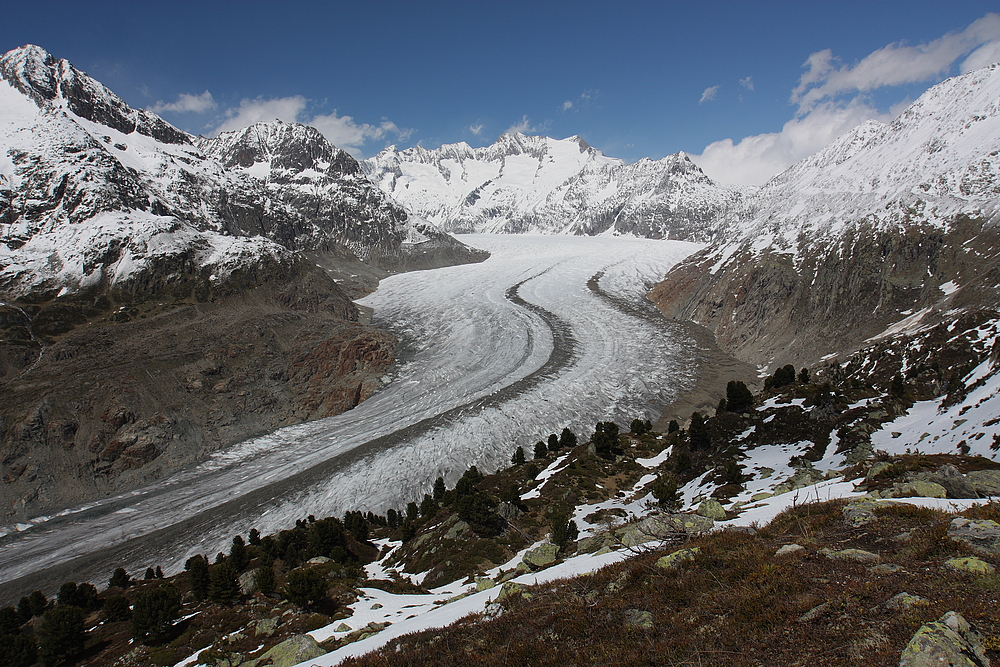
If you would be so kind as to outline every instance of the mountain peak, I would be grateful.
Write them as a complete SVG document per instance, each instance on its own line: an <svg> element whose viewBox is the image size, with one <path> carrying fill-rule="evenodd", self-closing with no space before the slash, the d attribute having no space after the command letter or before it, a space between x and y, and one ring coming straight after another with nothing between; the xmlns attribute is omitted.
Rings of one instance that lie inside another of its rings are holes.
<svg viewBox="0 0 1000 667"><path fill-rule="evenodd" d="M189 137L150 112L133 109L119 97L88 75L78 70L66 60L56 58L40 47L29 44L10 51L0 57L0 76L42 109L50 105L60 106L60 100L65 102L65 107L78 117L101 124L126 134L137 132L165 143L179 144L190 143Z"/></svg>

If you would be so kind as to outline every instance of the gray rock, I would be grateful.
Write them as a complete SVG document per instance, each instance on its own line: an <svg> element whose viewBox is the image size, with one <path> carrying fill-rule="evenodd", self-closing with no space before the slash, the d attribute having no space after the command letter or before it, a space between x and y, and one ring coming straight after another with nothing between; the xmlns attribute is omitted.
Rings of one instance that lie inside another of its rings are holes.
<svg viewBox="0 0 1000 667"><path fill-rule="evenodd" d="M496 583L491 578L487 577L476 577L475 580L476 588L477 592L489 589L495 587Z"/></svg>
<svg viewBox="0 0 1000 667"><path fill-rule="evenodd" d="M873 574L880 575L892 574L903 570L902 566L897 564L887 563L885 564L879 564L868 568L868 571Z"/></svg>
<svg viewBox="0 0 1000 667"><path fill-rule="evenodd" d="M271 636L276 630L279 624L279 618L265 618L252 622L250 626L256 636Z"/></svg>
<svg viewBox="0 0 1000 667"><path fill-rule="evenodd" d="M881 494L883 498L920 497L937 498L947 498L947 492L945 487L939 484L932 482L915 479L909 482L893 484L892 488L885 491Z"/></svg>
<svg viewBox="0 0 1000 667"><path fill-rule="evenodd" d="M982 555L1000 555L1000 524L990 520L971 520L963 518L956 518L952 520L948 533L949 539L968 545L976 552Z"/></svg>
<svg viewBox="0 0 1000 667"><path fill-rule="evenodd" d="M993 565L982 560L976 557L960 557L947 560L943 565L946 569L983 576L990 575L994 573L996 569Z"/></svg>
<svg viewBox="0 0 1000 667"><path fill-rule="evenodd" d="M701 551L699 547L685 548L660 558L656 561L656 565L664 569L677 569L684 563L688 561L694 560Z"/></svg>
<svg viewBox="0 0 1000 667"><path fill-rule="evenodd" d="M777 557L789 555L805 551L805 547L797 544L789 544L785 545L778 549L775 555Z"/></svg>
<svg viewBox="0 0 1000 667"><path fill-rule="evenodd" d="M680 536L704 532L714 527L714 521L709 518L695 514L661 514L647 517L636 523L624 526L616 530L615 534L624 546L629 547L655 541L661 541Z"/></svg>
<svg viewBox="0 0 1000 667"><path fill-rule="evenodd" d="M700 503L696 511L698 515L717 521L724 521L727 517L726 513L721 503L713 499L706 499Z"/></svg>
<svg viewBox="0 0 1000 667"><path fill-rule="evenodd" d="M258 570L254 569L241 574L238 579L238 584L242 595L249 595L256 590L256 575Z"/></svg>
<svg viewBox="0 0 1000 667"><path fill-rule="evenodd" d="M961 473L953 466L946 464L933 473L918 476L919 479L923 479L929 482L935 483L945 488L948 498L975 498L979 497L977 492L972 482Z"/></svg>
<svg viewBox="0 0 1000 667"><path fill-rule="evenodd" d="M653 615L648 611L636 609L627 609L625 612L625 619L624 623L628 627L643 629L650 629L654 626L653 619Z"/></svg>
<svg viewBox="0 0 1000 667"><path fill-rule="evenodd" d="M876 563L881 559L877 554L864 550L851 548L842 550L832 550L828 548L824 548L819 551L820 554L832 559L839 560L844 560L865 563Z"/></svg>
<svg viewBox="0 0 1000 667"><path fill-rule="evenodd" d="M797 623L806 623L821 617L827 613L832 605L828 602L825 602L811 609L797 619Z"/></svg>
<svg viewBox="0 0 1000 667"><path fill-rule="evenodd" d="M557 558L558 546L551 544L544 544L530 550L524 554L522 561L533 567L538 568L544 567L555 562Z"/></svg>
<svg viewBox="0 0 1000 667"><path fill-rule="evenodd" d="M310 635L295 635L273 647L255 660L244 663L248 667L256 667L256 665L269 665L273 667L291 667L296 664L322 656L327 652Z"/></svg>
<svg viewBox="0 0 1000 667"><path fill-rule="evenodd" d="M1000 496L1000 470L981 470L968 473L967 477L980 497L995 496Z"/></svg>
<svg viewBox="0 0 1000 667"><path fill-rule="evenodd" d="M457 522L450 528L445 535L445 538L450 539L454 539L469 529L469 524L461 520Z"/></svg>
<svg viewBox="0 0 1000 667"><path fill-rule="evenodd" d="M925 624L916 633L902 652L899 667L989 667L990 663L985 651L982 638L970 624L957 612L949 611L937 621Z"/></svg>
<svg viewBox="0 0 1000 667"><path fill-rule="evenodd" d="M901 611L916 606L927 605L930 603L927 599L917 595L912 595L903 591L889 599L884 605L887 609L895 611Z"/></svg>
<svg viewBox="0 0 1000 667"><path fill-rule="evenodd" d="M859 527L877 519L874 509L878 506L878 502L872 498L862 497L851 501L842 509L842 515L846 523L853 527Z"/></svg>

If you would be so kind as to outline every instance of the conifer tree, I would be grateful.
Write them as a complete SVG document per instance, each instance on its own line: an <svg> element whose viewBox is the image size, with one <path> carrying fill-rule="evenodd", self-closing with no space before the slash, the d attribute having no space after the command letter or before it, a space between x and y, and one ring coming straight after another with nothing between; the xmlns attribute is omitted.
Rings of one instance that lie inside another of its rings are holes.
<svg viewBox="0 0 1000 667"><path fill-rule="evenodd" d="M515 451L513 455L511 460L513 465L518 466L523 465L526 461L526 456L523 447L519 447Z"/></svg>
<svg viewBox="0 0 1000 667"><path fill-rule="evenodd" d="M561 432L560 437L560 447L564 449L576 447L577 443L577 437L568 427L564 427Z"/></svg>
<svg viewBox="0 0 1000 667"><path fill-rule="evenodd" d="M548 450L544 442L539 441L535 444L533 454L535 459L545 458L548 454Z"/></svg>
<svg viewBox="0 0 1000 667"><path fill-rule="evenodd" d="M76 606L60 605L44 613L41 623L37 631L38 645L38 656L44 665L54 665L81 652L85 643L85 634L83 625L84 611Z"/></svg>
<svg viewBox="0 0 1000 667"><path fill-rule="evenodd" d="M209 587L209 599L220 604L228 604L237 599L240 595L240 591L236 576L237 574L232 565L227 561L214 565L211 569Z"/></svg>
<svg viewBox="0 0 1000 667"><path fill-rule="evenodd" d="M440 501L443 499L445 494L447 490L443 477L439 476L435 481L433 489L433 495L435 500Z"/></svg>
<svg viewBox="0 0 1000 667"><path fill-rule="evenodd" d="M207 560L203 555L196 555L186 560L185 569L187 571L192 593L197 600L204 600L208 595L210 580L209 568Z"/></svg>
<svg viewBox="0 0 1000 667"><path fill-rule="evenodd" d="M557 435L553 433L548 436L547 443L547 447L548 451L553 452L557 452L560 448L560 444L559 439Z"/></svg>
<svg viewBox="0 0 1000 667"><path fill-rule="evenodd" d="M249 554L247 552L244 540L240 535L236 535L233 539L228 559L234 570L239 573L246 567L250 560Z"/></svg>
<svg viewBox="0 0 1000 667"><path fill-rule="evenodd" d="M115 569L111 578L109 581L109 587L117 587L125 589L129 587L131 580L125 569L120 567Z"/></svg>
<svg viewBox="0 0 1000 667"><path fill-rule="evenodd" d="M156 587L143 590L136 595L134 602L131 620L131 634L134 639L148 644L157 643L167 639L173 622L178 617L181 604L181 598L179 590L171 584L161 584Z"/></svg>
<svg viewBox="0 0 1000 667"><path fill-rule="evenodd" d="M711 443L706 424L700 413L694 412L692 415L688 433L689 437L691 451L702 451L710 448Z"/></svg>
<svg viewBox="0 0 1000 667"><path fill-rule="evenodd" d="M274 592L276 583L274 570L272 565L267 564L260 567L255 574L255 583L258 591L265 595L269 595Z"/></svg>

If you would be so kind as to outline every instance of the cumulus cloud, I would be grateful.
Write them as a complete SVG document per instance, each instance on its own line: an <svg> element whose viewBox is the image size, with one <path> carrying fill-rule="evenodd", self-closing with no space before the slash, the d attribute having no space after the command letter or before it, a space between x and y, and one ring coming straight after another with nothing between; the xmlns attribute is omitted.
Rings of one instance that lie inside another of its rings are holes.
<svg viewBox="0 0 1000 667"><path fill-rule="evenodd" d="M213 131L213 135L246 127L255 123L277 119L287 122L299 122L316 128L334 145L354 154L367 142L391 137L405 143L413 133L412 129L399 127L387 118L377 125L356 122L353 117L347 115L339 116L336 109L332 113L310 116L305 113L308 101L303 95L291 97L268 99L260 98L242 100L239 107L226 111L226 120Z"/></svg>
<svg viewBox="0 0 1000 667"><path fill-rule="evenodd" d="M523 115L521 119L516 123L510 126L503 134L513 134L515 133L528 134L544 132L548 129L549 125L548 121L538 124L532 124L528 115Z"/></svg>
<svg viewBox="0 0 1000 667"><path fill-rule="evenodd" d="M591 90L587 90L580 94L576 100L567 100L562 103L561 110L564 112L571 110L575 112L580 110L581 108L585 108L600 95L600 91L595 89Z"/></svg>
<svg viewBox="0 0 1000 667"><path fill-rule="evenodd" d="M570 100L566 100L562 105L562 110L565 111L571 109L574 105L572 101Z"/></svg>
<svg viewBox="0 0 1000 667"><path fill-rule="evenodd" d="M748 76L739 80L740 85L746 89L750 91L754 91L754 84L751 76Z"/></svg>
<svg viewBox="0 0 1000 667"><path fill-rule="evenodd" d="M716 99L718 92L722 85L717 85L706 88L703 92L699 101L699 104Z"/></svg>
<svg viewBox="0 0 1000 667"><path fill-rule="evenodd" d="M691 155L692 159L712 178L724 182L742 185L761 184L796 162L822 149L839 136L867 120L889 121L911 103L909 98L899 100L886 111L872 106L868 94L875 89L921 82L944 76L963 58L959 68L965 72L1000 60L1000 14L991 13L977 20L964 29L915 47L895 42L873 52L853 65L842 64L829 49L812 53L803 65L804 71L789 98L797 107L793 118L784 124L781 131L745 137L738 141L727 139L709 144L700 155Z"/></svg>
<svg viewBox="0 0 1000 667"><path fill-rule="evenodd" d="M484 128L483 124L474 124L467 127L467 129L475 136L480 136Z"/></svg>
<svg viewBox="0 0 1000 667"><path fill-rule="evenodd" d="M305 97L298 95L293 97L265 99L260 97L253 99L243 99L237 108L227 110L226 115L227 119L214 130L214 134L241 129L259 122L271 121L277 119L287 122L298 122L301 114L305 108L307 101Z"/></svg>
<svg viewBox="0 0 1000 667"><path fill-rule="evenodd" d="M988 60L990 55L996 56L997 44L1000 40L1000 14L990 13L972 23L962 31L949 33L928 43L911 46L899 42L890 44L873 52L855 64L842 64L828 49L811 54L804 65L806 69L791 96L791 101L799 105L800 113L804 113L823 100L835 98L845 93L866 92L884 87L923 82L946 74L958 59L975 51L975 61Z"/></svg>
<svg viewBox="0 0 1000 667"><path fill-rule="evenodd" d="M820 105L807 115L794 118L785 123L781 131L746 137L738 142L728 138L708 145L700 155L691 155L692 160L714 180L739 185L759 185L794 163L822 149L839 136L867 120L874 119L885 121L891 120L892 115L880 113L857 98L845 106L831 103Z"/></svg>
<svg viewBox="0 0 1000 667"><path fill-rule="evenodd" d="M157 114L165 112L185 113L189 112L198 113L203 113L214 109L218 106L210 92L207 90L199 95L194 95L183 93L179 95L177 101L170 103L159 101L147 108L147 110Z"/></svg>

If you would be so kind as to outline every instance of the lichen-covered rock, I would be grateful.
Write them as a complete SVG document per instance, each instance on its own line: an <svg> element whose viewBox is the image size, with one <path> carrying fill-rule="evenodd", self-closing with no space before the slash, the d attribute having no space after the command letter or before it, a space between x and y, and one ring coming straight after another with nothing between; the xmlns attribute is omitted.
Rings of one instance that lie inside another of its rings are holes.
<svg viewBox="0 0 1000 667"><path fill-rule="evenodd" d="M717 521L724 521L727 517L726 513L721 503L713 499L706 499L700 503L696 511L698 515Z"/></svg>
<svg viewBox="0 0 1000 667"><path fill-rule="evenodd" d="M487 577L476 577L475 580L476 587L476 591L478 592L492 588L496 586L496 583L491 578Z"/></svg>
<svg viewBox="0 0 1000 667"><path fill-rule="evenodd" d="M884 605L888 610L901 611L914 606L928 605L930 603L927 599L917 595L912 595L906 592L901 592L888 600Z"/></svg>
<svg viewBox="0 0 1000 667"><path fill-rule="evenodd" d="M268 665L272 667L291 667L296 664L322 656L327 652L310 635L295 635L278 644L256 659L245 664L249 667L255 667L259 665Z"/></svg>
<svg viewBox="0 0 1000 667"><path fill-rule="evenodd" d="M988 575L992 574L997 570L994 566L976 557L959 557L947 560L944 564L945 568L956 571L965 572L977 575Z"/></svg>
<svg viewBox="0 0 1000 667"><path fill-rule="evenodd" d="M656 562L656 566L666 569L675 569L679 567L685 562L694 560L701 551L699 547L691 547L682 549L660 558Z"/></svg>
<svg viewBox="0 0 1000 667"><path fill-rule="evenodd" d="M968 622L957 612L952 611L947 613L937 621L923 625L912 638L901 654L900 667L988 667L990 662L985 653L982 638Z"/></svg>
<svg viewBox="0 0 1000 667"><path fill-rule="evenodd" d="M255 636L271 636L276 630L279 624L279 620L276 618L265 618L252 622L250 625L254 632Z"/></svg>
<svg viewBox="0 0 1000 667"><path fill-rule="evenodd" d="M523 597L529 595L524 591L524 587L520 584L515 582L510 581L503 584L497 596L492 602L499 602L515 596L521 596Z"/></svg>
<svg viewBox="0 0 1000 667"><path fill-rule="evenodd" d="M980 497L995 496L1000 496L1000 470L980 470L967 473L967 478L973 486Z"/></svg>
<svg viewBox="0 0 1000 667"><path fill-rule="evenodd" d="M238 584L242 595L249 595L256 590L256 575L258 570L254 569L241 574L238 579Z"/></svg>
<svg viewBox="0 0 1000 667"><path fill-rule="evenodd" d="M828 548L824 548L819 551L819 553L829 558L837 560L845 560L863 563L876 563L881 559L877 554L864 550L851 548L842 550L832 550Z"/></svg>
<svg viewBox="0 0 1000 667"><path fill-rule="evenodd" d="M643 629L649 629L653 628L653 615L648 611L636 609L628 609L624 611L625 617L624 623L627 627Z"/></svg>
<svg viewBox="0 0 1000 667"><path fill-rule="evenodd" d="M942 485L932 482L920 480L913 480L908 482L893 484L892 488L883 492L881 497L888 498L917 497L940 498L947 498L947 491Z"/></svg>
<svg viewBox="0 0 1000 667"><path fill-rule="evenodd" d="M959 517L952 520L948 533L949 539L968 545L976 552L985 555L1000 555L1000 524L991 520L972 520Z"/></svg>
<svg viewBox="0 0 1000 667"><path fill-rule="evenodd" d="M533 567L538 568L544 567L555 562L557 558L558 546L551 544L543 544L530 550L524 554L522 561Z"/></svg>
<svg viewBox="0 0 1000 667"><path fill-rule="evenodd" d="M354 629L345 623L341 622L334 630L336 632L350 632Z"/></svg>
<svg viewBox="0 0 1000 667"><path fill-rule="evenodd" d="M853 527L858 527L866 524L876 519L875 508L878 507L878 502L872 498L862 497L851 501L842 509L842 515L846 523Z"/></svg>
<svg viewBox="0 0 1000 667"><path fill-rule="evenodd" d="M616 536L624 546L629 547L655 541L661 541L680 536L702 533L714 527L715 523L712 519L696 514L679 513L679 514L649 516L636 523L621 527L614 532Z"/></svg>
<svg viewBox="0 0 1000 667"><path fill-rule="evenodd" d="M932 473L925 473L918 476L919 479L938 484L945 488L947 493L947 498L975 498L979 496L972 482L956 468L951 465L944 465Z"/></svg>

